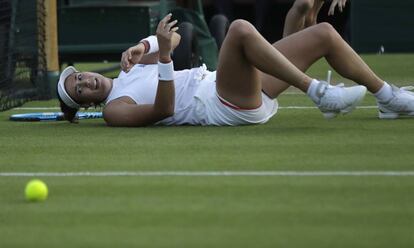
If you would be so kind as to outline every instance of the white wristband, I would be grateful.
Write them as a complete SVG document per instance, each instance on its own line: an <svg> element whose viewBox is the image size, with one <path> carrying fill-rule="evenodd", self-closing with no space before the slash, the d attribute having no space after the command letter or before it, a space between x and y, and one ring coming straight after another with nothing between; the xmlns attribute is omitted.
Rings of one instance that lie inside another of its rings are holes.
<svg viewBox="0 0 414 248"><path fill-rule="evenodd" d="M154 35L153 35L141 40L140 42L147 41L149 46L148 50L146 54L150 54L155 53L159 51L158 41L156 36Z"/></svg>
<svg viewBox="0 0 414 248"><path fill-rule="evenodd" d="M173 81L174 79L174 68L172 60L171 62L167 63L163 64L165 63L158 62L158 70L159 80L162 81Z"/></svg>

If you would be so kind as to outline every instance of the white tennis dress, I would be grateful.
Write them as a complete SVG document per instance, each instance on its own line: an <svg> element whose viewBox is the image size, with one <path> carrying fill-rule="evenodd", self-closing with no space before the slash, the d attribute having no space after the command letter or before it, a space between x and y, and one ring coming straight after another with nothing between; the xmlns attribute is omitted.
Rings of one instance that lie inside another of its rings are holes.
<svg viewBox="0 0 414 248"><path fill-rule="evenodd" d="M240 125L264 123L268 121L277 111L278 103L274 100L262 93L262 104L259 108L251 110L246 110L240 109L221 98L216 91L216 73L208 71L204 65L196 68L174 72L175 94L175 111L174 115L158 122L157 125ZM153 64L149 65L137 64L128 73L122 72L113 82L113 87L108 97L105 102L106 105L113 100L124 96L128 96L138 104L154 104L158 83L158 64Z"/></svg>

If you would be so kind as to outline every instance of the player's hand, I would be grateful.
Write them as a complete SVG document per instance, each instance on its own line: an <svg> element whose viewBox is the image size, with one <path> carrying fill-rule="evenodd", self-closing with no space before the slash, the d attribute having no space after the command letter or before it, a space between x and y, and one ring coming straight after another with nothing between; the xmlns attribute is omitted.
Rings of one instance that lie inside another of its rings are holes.
<svg viewBox="0 0 414 248"><path fill-rule="evenodd" d="M134 46L129 48L125 51L122 53L121 62L120 64L121 68L124 72L129 72L129 71L134 65L139 63L145 51L145 47L142 43L138 43L138 44Z"/></svg>
<svg viewBox="0 0 414 248"><path fill-rule="evenodd" d="M328 12L328 16L334 15L335 13L335 8L338 7L338 8L341 13L345 7L346 3L347 0L332 0L332 4L331 2L330 8Z"/></svg>
<svg viewBox="0 0 414 248"><path fill-rule="evenodd" d="M177 20L171 21L172 14L169 14L163 18L159 23L156 32L159 48L159 58L161 62L164 60L171 60L170 56L171 50L172 52L172 39L173 33L175 33L178 29L178 27L173 26L177 24ZM166 62L168 61L163 61Z"/></svg>

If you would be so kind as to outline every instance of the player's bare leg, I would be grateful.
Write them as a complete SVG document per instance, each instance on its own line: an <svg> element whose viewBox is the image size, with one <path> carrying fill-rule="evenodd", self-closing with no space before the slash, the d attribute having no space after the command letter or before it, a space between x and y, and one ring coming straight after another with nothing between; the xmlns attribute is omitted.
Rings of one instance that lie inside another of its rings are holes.
<svg viewBox="0 0 414 248"><path fill-rule="evenodd" d="M341 37L330 24L325 23L321 23L285 38L273 44L281 53L303 72L304 72L315 62L324 56L329 64L342 76L350 79L357 83L365 86L373 93L377 92L382 87L383 82ZM290 85L267 74L261 74L264 91L270 96L276 98L282 92L288 88Z"/></svg>
<svg viewBox="0 0 414 248"><path fill-rule="evenodd" d="M255 108L260 106L262 102L261 95L262 85L259 70L281 79L306 92L312 79L297 68L276 49L263 38L249 22L241 20L235 20L231 25L220 51L217 73L217 91L219 95L231 103L243 108Z"/></svg>

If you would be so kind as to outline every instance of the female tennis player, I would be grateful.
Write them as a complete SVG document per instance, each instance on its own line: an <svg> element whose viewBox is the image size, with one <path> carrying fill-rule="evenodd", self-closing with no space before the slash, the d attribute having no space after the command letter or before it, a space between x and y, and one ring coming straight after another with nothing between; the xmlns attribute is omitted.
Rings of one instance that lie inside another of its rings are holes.
<svg viewBox="0 0 414 248"><path fill-rule="evenodd" d="M296 0L293 4L286 17L284 26L283 37L285 37L291 34L299 31L305 28L316 24L319 12L326 0ZM347 0L332 0L330 7L328 11L328 16L334 15L336 7L341 12L342 12Z"/></svg>
<svg viewBox="0 0 414 248"><path fill-rule="evenodd" d="M160 21L155 36L150 36L124 52L121 59L122 71L116 79L111 79L95 73L78 71L73 67L68 67L62 72L57 87L62 110L67 120L74 122L76 111L81 107L105 104L103 111L104 119L109 126L186 125L241 125L265 123L276 113L278 106L276 97L292 85L306 93L318 107L326 118L332 118L337 115L351 112L362 99L367 89L377 97L380 111L379 118L396 118L403 114L414 115L414 95L406 90L397 88L386 83L375 74L329 24L322 23L287 37L271 45L265 40L249 22L242 20L237 20L232 23L220 51L217 72L210 72L203 67L180 71L174 71L170 54L179 42L180 38L177 32L176 21L171 21L170 13ZM352 87L336 86L311 78L302 72L323 56L339 74L360 84Z"/></svg>

